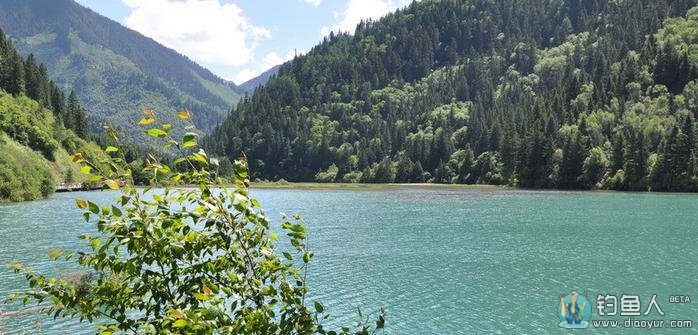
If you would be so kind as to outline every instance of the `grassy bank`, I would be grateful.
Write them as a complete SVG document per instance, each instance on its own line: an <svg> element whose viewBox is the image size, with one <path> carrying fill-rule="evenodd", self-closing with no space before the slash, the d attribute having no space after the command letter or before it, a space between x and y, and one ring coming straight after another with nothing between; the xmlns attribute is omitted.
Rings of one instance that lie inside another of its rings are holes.
<svg viewBox="0 0 698 335"><path fill-rule="evenodd" d="M95 155L102 155L101 149L95 144L79 137L72 131L67 129L57 120L52 111L25 96L14 97L0 90L0 202L38 200L53 192L58 183L78 183L87 179L80 171L80 166L71 161L69 153L80 151L88 152Z"/></svg>

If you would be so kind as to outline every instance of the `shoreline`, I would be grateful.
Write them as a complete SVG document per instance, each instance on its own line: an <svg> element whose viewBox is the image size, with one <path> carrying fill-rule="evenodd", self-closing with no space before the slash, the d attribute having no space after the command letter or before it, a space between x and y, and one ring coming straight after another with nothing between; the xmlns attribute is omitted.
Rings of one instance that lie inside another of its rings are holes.
<svg viewBox="0 0 698 335"><path fill-rule="evenodd" d="M698 195L698 192L680 192L676 191L670 192L644 191L617 190L609 189L566 189L544 188L525 188L507 185L475 184L449 184L427 183L329 183L307 182L285 182L281 183L271 182L250 182L250 188L255 189L277 189L300 190L328 190L375 191L405 189L445 189L460 190L519 191L542 192L577 193L585 192L602 193L652 194L673 195Z"/></svg>
<svg viewBox="0 0 698 335"><path fill-rule="evenodd" d="M383 191L405 189L442 189L458 191L516 191L574 193L588 192L603 193L653 194L698 195L698 192L666 192L644 191L613 190L611 189L556 189L534 188L524 188L507 185L475 184L449 184L427 183L329 183L307 182L281 182L283 183L262 181L263 182L250 182L250 189L272 190L276 189L281 190L316 190L339 191ZM102 187L85 189L56 190L54 193L62 193L104 191ZM142 185L136 185L137 188L144 188L149 187ZM193 185L183 185L183 187L193 187ZM158 188L156 185L151 187Z"/></svg>
<svg viewBox="0 0 698 335"><path fill-rule="evenodd" d="M426 183L328 183L306 182L286 182L282 183L268 182L250 182L250 188L257 189L289 189L312 190L364 190L368 191L375 190L385 190L405 188L441 188L456 189L479 190L494 190L519 189L514 187L503 185L469 184L448 184Z"/></svg>

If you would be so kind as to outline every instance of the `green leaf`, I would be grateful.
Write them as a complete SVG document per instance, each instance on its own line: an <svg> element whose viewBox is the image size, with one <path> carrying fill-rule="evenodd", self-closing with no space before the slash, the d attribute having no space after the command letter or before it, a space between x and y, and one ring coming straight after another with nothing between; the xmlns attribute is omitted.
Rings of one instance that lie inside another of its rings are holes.
<svg viewBox="0 0 698 335"><path fill-rule="evenodd" d="M198 300L203 301L209 300L211 297L210 295L203 293L193 293L194 297Z"/></svg>
<svg viewBox="0 0 698 335"><path fill-rule="evenodd" d="M122 212L118 207L112 206L112 211L116 217L120 217L122 216Z"/></svg>
<svg viewBox="0 0 698 335"><path fill-rule="evenodd" d="M183 319L179 319L173 323L173 327L176 328L182 328L187 326L188 324L188 322L187 321Z"/></svg>
<svg viewBox="0 0 698 335"><path fill-rule="evenodd" d="M154 128L146 131L146 132L149 136L154 137L162 138L167 136L167 133L160 129Z"/></svg>
<svg viewBox="0 0 698 335"><path fill-rule="evenodd" d="M183 142L185 142L194 140L197 136L197 134L192 132L187 132L183 137L182 143Z"/></svg>
<svg viewBox="0 0 698 335"><path fill-rule="evenodd" d="M97 204L88 201L88 203L89 211L95 214L99 214L100 210L99 206Z"/></svg>
<svg viewBox="0 0 698 335"><path fill-rule="evenodd" d="M119 149L113 146L108 146L107 148L106 146L105 152L109 153L114 152L118 152L119 150Z"/></svg>
<svg viewBox="0 0 698 335"><path fill-rule="evenodd" d="M379 319L376 322L376 329L383 329L385 325L385 319L383 315L381 315L383 314L379 315Z"/></svg>
<svg viewBox="0 0 698 335"><path fill-rule="evenodd" d="M197 161L206 164L208 163L205 155L203 155L199 153L195 153L191 156Z"/></svg>
<svg viewBox="0 0 698 335"><path fill-rule="evenodd" d="M320 303L316 301L315 303L314 301L314 306L317 313L323 313L324 309L323 305Z"/></svg>
<svg viewBox="0 0 698 335"><path fill-rule="evenodd" d="M91 173L92 169L92 167L87 165L86 165L82 167L80 171L81 171L82 174L86 174L86 175Z"/></svg>
<svg viewBox="0 0 698 335"><path fill-rule="evenodd" d="M187 141L182 143L182 148L186 148L196 146L197 144L197 142L195 141Z"/></svg>

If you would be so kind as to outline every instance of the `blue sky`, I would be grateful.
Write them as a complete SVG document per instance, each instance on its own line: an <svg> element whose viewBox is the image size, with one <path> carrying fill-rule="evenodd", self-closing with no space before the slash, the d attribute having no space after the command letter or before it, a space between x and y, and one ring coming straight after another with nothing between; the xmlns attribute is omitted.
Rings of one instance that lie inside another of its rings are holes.
<svg viewBox="0 0 698 335"><path fill-rule="evenodd" d="M75 0L81 4L182 53L221 77L239 84L292 57L295 51L302 53L310 49L332 30L351 31L361 19L378 18L408 3L408 0Z"/></svg>

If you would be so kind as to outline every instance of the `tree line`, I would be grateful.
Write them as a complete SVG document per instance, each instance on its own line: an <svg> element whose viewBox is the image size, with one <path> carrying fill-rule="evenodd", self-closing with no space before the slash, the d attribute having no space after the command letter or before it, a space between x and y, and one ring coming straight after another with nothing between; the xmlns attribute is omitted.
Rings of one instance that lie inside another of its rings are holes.
<svg viewBox="0 0 698 335"><path fill-rule="evenodd" d="M52 110L54 115L65 128L72 130L75 134L84 139L88 138L89 130L85 111L75 94L72 90L66 99L65 93L50 79L45 65L38 63L32 53L24 59L14 47L11 40L0 29L0 89L14 96L24 95L38 102L41 106Z"/></svg>
<svg viewBox="0 0 698 335"><path fill-rule="evenodd" d="M698 9L693 1L618 2L614 1L541 1L525 0L501 2L473 0L469 1L421 1L380 20L359 23L354 34L331 34L311 51L283 65L276 77L243 99L205 143L209 150L232 159L246 154L255 178L334 182L413 182L505 184L535 188L697 191L695 121L698 116L698 46Z"/></svg>

